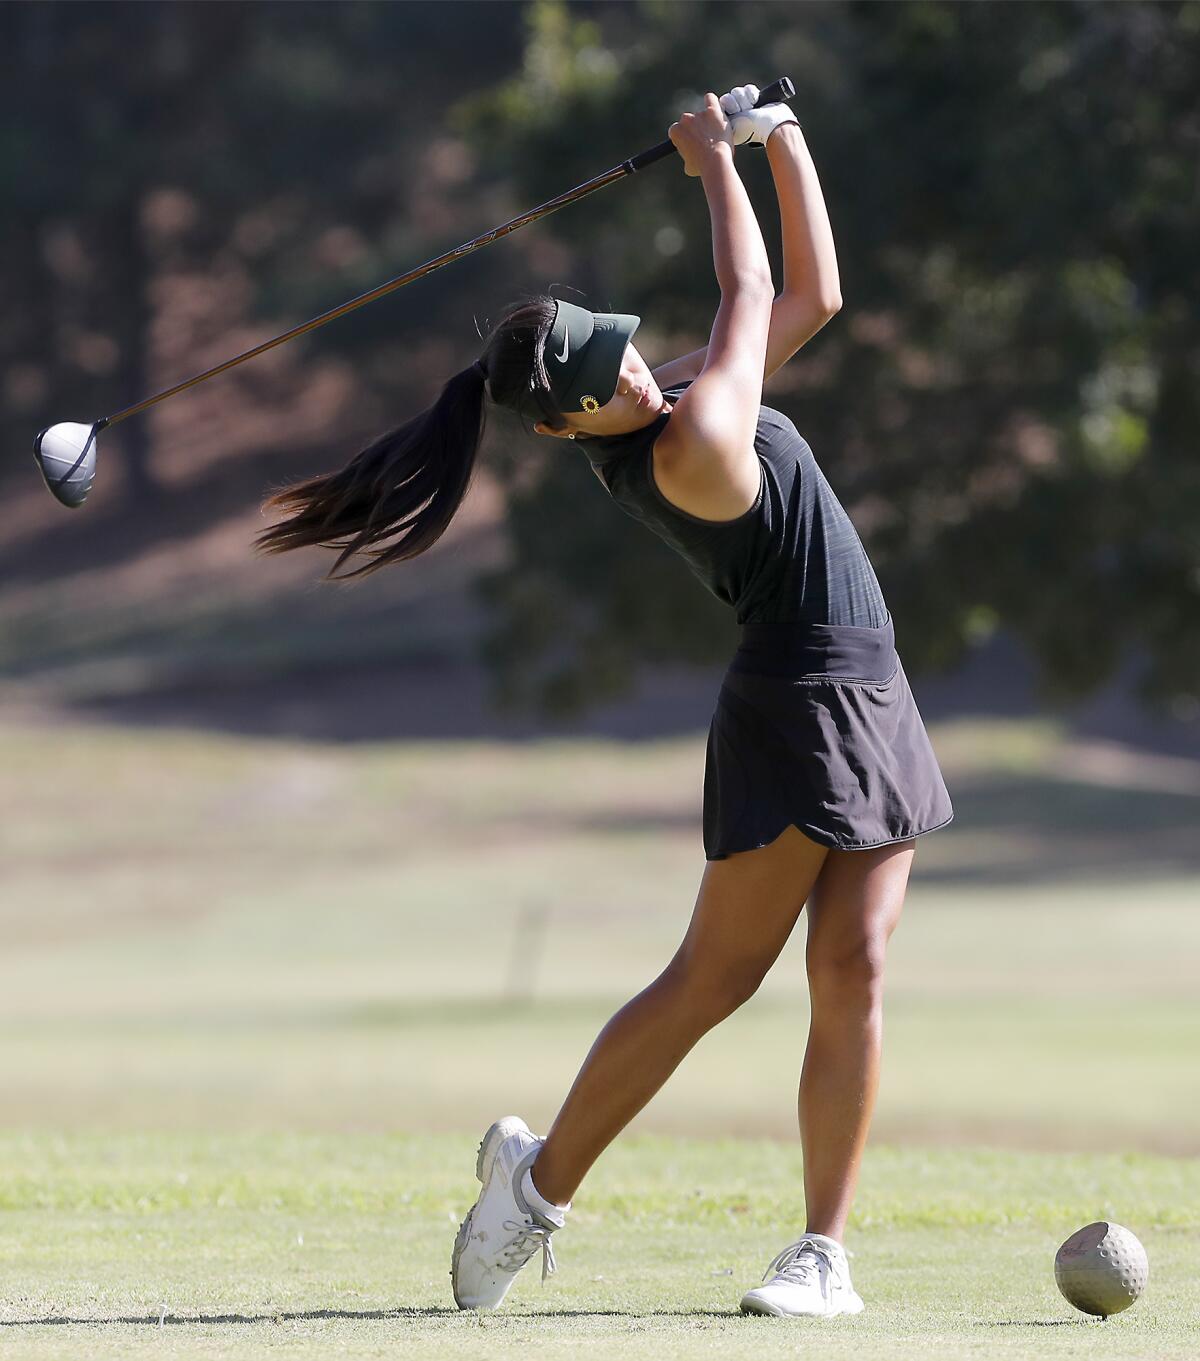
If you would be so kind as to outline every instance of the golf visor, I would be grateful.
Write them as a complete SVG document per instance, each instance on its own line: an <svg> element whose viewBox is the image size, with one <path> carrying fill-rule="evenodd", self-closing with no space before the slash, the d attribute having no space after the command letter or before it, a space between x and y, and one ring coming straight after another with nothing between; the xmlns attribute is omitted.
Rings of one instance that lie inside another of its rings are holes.
<svg viewBox="0 0 1200 1361"><path fill-rule="evenodd" d="M632 314L596 313L562 300L557 300L555 319L544 346L543 355L552 395L563 413L594 412L609 401L615 393L625 349L640 323L640 317ZM549 419L550 415L533 392L522 400L521 411L531 419Z"/></svg>

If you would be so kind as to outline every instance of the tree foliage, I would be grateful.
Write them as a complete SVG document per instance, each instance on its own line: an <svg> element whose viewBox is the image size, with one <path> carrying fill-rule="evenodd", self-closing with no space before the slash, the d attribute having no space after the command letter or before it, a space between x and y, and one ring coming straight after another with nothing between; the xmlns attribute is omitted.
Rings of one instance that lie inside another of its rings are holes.
<svg viewBox="0 0 1200 1361"><path fill-rule="evenodd" d="M1001 624L1029 643L1049 698L1082 698L1130 656L1140 660L1143 696L1191 713L1200 697L1200 420L1200 329L1196 249L1200 152L1200 5L1135 1L967 5L925 0L888 4L724 5L675 0L591 7L539 0L530 8L523 71L464 109L465 126L526 202L538 202L650 144L706 89L791 74L838 243L844 309L769 385L765 399L793 417L855 520L877 567L911 669L951 666L974 640ZM663 545L615 511L586 470L557 447L508 460L513 558L480 585L497 618L486 649L504 695L567 709L622 690L645 659L725 657L733 636L728 618ZM571 254L569 278L588 306L640 312L643 348L656 363L703 342L717 306L702 190L670 161L551 219L541 228ZM777 261L778 231L766 158L741 150L738 159Z"/></svg>
<svg viewBox="0 0 1200 1361"><path fill-rule="evenodd" d="M0 8L0 161L6 236L0 278L7 304L0 316L0 355L9 365L0 419L13 447L30 448L29 424L107 415L200 369L160 371L152 341L156 281L174 269L214 277L234 270L243 281L246 306L219 318L217 336L245 318L309 317L366 290L452 243L457 214L479 221L461 145L443 130L452 101L488 81L519 49L521 4L471 5L471 41L464 42L461 5L290 4L218 5L196 2L55 4L48 1ZM429 341L428 312L454 303L454 313L469 318L479 271L465 266L435 275L401 307L385 301L321 332L321 350L354 361L364 406L384 397L428 400L427 375L414 382L411 355ZM155 495L156 478L149 422L140 418L117 427L105 457L123 453L133 473L127 484L137 499ZM447 338L441 366L468 350L473 338L467 327Z"/></svg>
<svg viewBox="0 0 1200 1361"><path fill-rule="evenodd" d="M106 414L196 370L165 371L154 347L155 283L167 270L238 270L251 318L302 320L583 180L652 143L708 89L791 74L838 242L844 310L769 384L766 398L798 422L876 562L910 670L952 665L980 634L1002 625L1029 643L1052 697L1084 696L1131 654L1142 663L1146 697L1186 710L1200 703L1200 476L1196 461L1200 368L1196 242L1200 153L1200 3L1033 0L1025 4L596 0L421 4L40 3L0 8L1 156L6 251L0 262L0 422L14 475L30 476L29 433L50 421ZM621 693L647 660L721 661L737 637L732 620L663 544L614 509L579 454L499 420L486 455L505 483L511 560L480 583L494 621L483 648L501 698L567 710ZM657 362L704 342L718 302L703 191L669 160L541 223L321 333L320 351L352 361L363 419L397 420L473 353L469 323L535 283L596 307L640 312L642 348ZM148 426L129 421L106 447L129 461L135 498L156 494ZM766 157L748 148L737 155L776 262L779 229Z"/></svg>

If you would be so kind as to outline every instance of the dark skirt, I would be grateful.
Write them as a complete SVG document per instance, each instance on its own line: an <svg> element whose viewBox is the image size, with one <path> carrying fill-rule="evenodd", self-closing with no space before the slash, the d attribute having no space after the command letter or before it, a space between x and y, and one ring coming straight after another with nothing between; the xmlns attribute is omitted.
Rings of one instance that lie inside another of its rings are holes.
<svg viewBox="0 0 1200 1361"><path fill-rule="evenodd" d="M750 623L742 626L740 644L725 674L709 731L703 790L703 842L708 861L768 844L793 824L818 844L841 850L866 849L913 838L950 823L954 812L938 764L894 644L891 614L880 628L808 623Z"/></svg>

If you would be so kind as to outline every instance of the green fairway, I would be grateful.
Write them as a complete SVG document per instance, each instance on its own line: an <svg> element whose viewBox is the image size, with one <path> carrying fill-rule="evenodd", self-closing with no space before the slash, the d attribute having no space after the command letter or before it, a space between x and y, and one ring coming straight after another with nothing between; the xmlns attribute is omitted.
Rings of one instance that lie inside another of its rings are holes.
<svg viewBox="0 0 1200 1361"><path fill-rule="evenodd" d="M473 1142L466 1137L306 1136L132 1136L42 1137L9 1135L0 1146L6 1172L0 1192L0 1349L28 1358L169 1355L196 1357L480 1357L587 1354L600 1357L793 1356L812 1346L833 1357L1048 1357L1193 1358L1196 1354L1194 1263L1200 1244L1200 1162L1157 1158L872 1148L865 1162L860 1200L847 1235L856 1285L868 1304L864 1316L827 1323L740 1317L736 1302L803 1222L798 1151L763 1141L624 1140L603 1157L558 1240L559 1271L543 1288L536 1261L521 1275L502 1311L482 1316L455 1310L446 1273L455 1226L473 1197ZM1099 1216L1122 1220L1142 1237L1152 1263L1148 1292L1129 1312L1102 1324L1073 1313L1053 1284L1053 1252L1071 1230Z"/></svg>
<svg viewBox="0 0 1200 1361"><path fill-rule="evenodd" d="M0 959L0 1047L7 1127L243 1130L471 1131L513 1105L544 1127L606 1016L663 968L685 928L703 865L699 842L700 739L396 744L356 747L69 726L0 726L0 911L6 947ZM1197 810L1176 763L1115 753L1096 773L1049 723L944 724L933 735L959 810L955 824L920 841L904 916L890 949L884 1075L874 1133L886 1142L1193 1153L1200 1147L1200 1028ZM639 1132L790 1137L807 1017L803 921L759 995L703 1042L637 1123Z"/></svg>
<svg viewBox="0 0 1200 1361"><path fill-rule="evenodd" d="M454 1310L447 1273L452 1233L474 1195L473 1145L492 1118L511 1111L544 1129L603 1020L662 967L684 930L703 866L698 837L702 740L334 745L69 726L0 725L0 921L0 1059L6 1082L0 1129L0 1350L17 1357L423 1356L790 1357L813 1345L832 1357L1196 1357L1194 1264L1200 1243L1200 1038L1197 795L1184 762L1074 748L1051 723L960 723L932 731L959 813L954 826L920 842L904 918L891 946L883 1084L848 1244L866 1315L821 1325L739 1317L736 1300L803 1225L794 1099L807 1025L803 922L758 996L704 1040L586 1182L559 1248L560 1272L541 1290L534 1265L502 1314L479 1317ZM1078 1319L1054 1288L1052 1254L1069 1232L1101 1216L1127 1224L1150 1251L1150 1290L1130 1313L1103 1325Z"/></svg>

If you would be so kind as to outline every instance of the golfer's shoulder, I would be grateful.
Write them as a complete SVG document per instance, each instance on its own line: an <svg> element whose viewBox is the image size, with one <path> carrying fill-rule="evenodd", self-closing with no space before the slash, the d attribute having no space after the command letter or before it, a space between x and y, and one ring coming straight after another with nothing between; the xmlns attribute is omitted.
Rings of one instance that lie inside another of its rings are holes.
<svg viewBox="0 0 1200 1361"><path fill-rule="evenodd" d="M731 441L718 415L715 422L704 409L689 403L683 393L653 447L650 470L657 492L674 507L688 515L708 521L728 521L745 515L757 501L761 490L762 472L757 450L757 434ZM676 389L668 389L664 395L674 399Z"/></svg>
<svg viewBox="0 0 1200 1361"><path fill-rule="evenodd" d="M657 443L665 458L669 456L681 461L709 462L713 459L745 460L750 448L765 430L764 419L768 422L779 414L761 405L761 392L747 393L738 384L725 381L723 375L701 375L698 379L663 388L664 395L673 403L669 421Z"/></svg>

